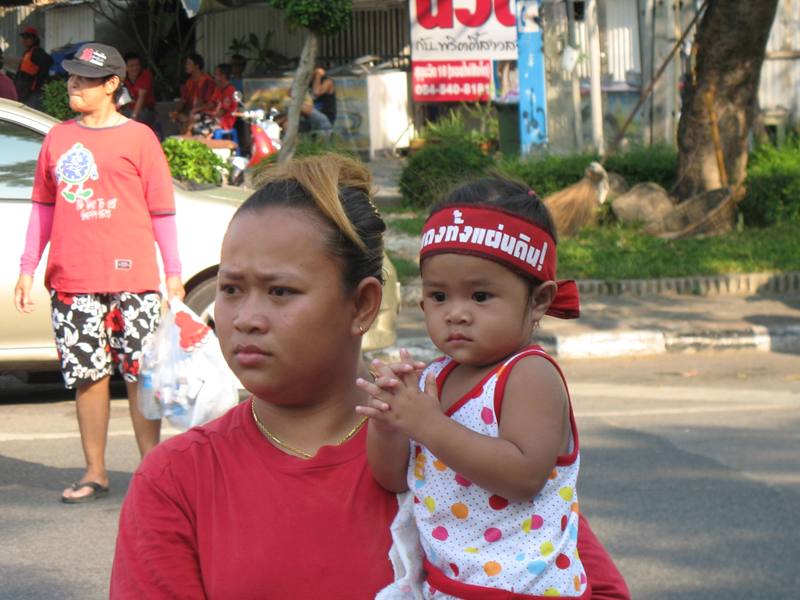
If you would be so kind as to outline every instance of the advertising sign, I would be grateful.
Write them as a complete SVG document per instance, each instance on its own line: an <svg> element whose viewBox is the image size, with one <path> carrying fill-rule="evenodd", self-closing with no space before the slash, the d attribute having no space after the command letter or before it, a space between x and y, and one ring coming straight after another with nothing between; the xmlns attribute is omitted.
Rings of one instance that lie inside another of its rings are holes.
<svg viewBox="0 0 800 600"><path fill-rule="evenodd" d="M546 77L543 50L543 43L540 14L541 0L516 0L517 12L519 17L517 21L519 54L518 59L520 138L522 154L528 154L532 146L546 144L548 136L547 128Z"/></svg>
<svg viewBox="0 0 800 600"><path fill-rule="evenodd" d="M463 60L461 61L413 61L412 68L413 96L416 101L429 102L477 101L488 101L491 88L492 70L492 62L487 60Z"/></svg>
<svg viewBox="0 0 800 600"><path fill-rule="evenodd" d="M494 77L492 61L508 60L517 61L517 34L515 25L514 0L410 0L412 63L412 91L414 100L421 102L488 101Z"/></svg>

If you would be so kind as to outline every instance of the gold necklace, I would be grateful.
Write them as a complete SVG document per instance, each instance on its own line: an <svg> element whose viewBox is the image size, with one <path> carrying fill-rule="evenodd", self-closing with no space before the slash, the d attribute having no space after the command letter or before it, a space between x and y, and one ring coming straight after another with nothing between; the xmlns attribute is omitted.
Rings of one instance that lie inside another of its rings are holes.
<svg viewBox="0 0 800 600"><path fill-rule="evenodd" d="M313 455L301 449L292 446L283 441L268 430L259 418L255 409L255 397L251 397L251 409L254 420L258 428L261 432L269 441L283 449L288 451L293 454L306 459L311 459ZM351 439L361 428L367 421L366 415L339 441L335 445L340 445Z"/></svg>

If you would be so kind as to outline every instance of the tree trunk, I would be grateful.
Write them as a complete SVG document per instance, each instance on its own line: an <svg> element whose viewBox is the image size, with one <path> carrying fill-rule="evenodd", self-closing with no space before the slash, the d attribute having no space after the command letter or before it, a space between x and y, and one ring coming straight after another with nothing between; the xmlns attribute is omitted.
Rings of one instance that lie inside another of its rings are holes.
<svg viewBox="0 0 800 600"><path fill-rule="evenodd" d="M288 117L283 144L278 156L278 162L282 163L291 159L296 147L301 108L305 100L311 80L319 46L319 34L308 29L304 45L291 89L291 101L288 112Z"/></svg>
<svg viewBox="0 0 800 600"><path fill-rule="evenodd" d="M683 108L678 128L678 172L673 194L682 201L702 192L722 187L722 179L712 135L711 122L705 102L709 92L713 97L713 107L719 131L722 158L730 187L735 188L745 181L748 156L748 135L758 112L758 95L760 76L767 43L779 0L711 0L700 22L696 36L697 51L695 79L687 78L681 96Z"/></svg>

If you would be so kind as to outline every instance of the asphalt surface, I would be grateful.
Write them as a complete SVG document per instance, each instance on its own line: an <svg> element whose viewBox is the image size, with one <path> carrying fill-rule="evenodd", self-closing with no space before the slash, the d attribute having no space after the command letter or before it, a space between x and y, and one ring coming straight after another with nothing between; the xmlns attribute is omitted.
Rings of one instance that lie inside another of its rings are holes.
<svg viewBox="0 0 800 600"><path fill-rule="evenodd" d="M716 599L795 598L800 580L795 562L800 553L797 525L800 515L800 361L795 354L739 351L710 353L561 361L571 386L581 436L582 458L580 493L581 507L627 579L634 599ZM14 386L5 377L0 391L0 599L107 598L119 507L137 460L125 400L113 401L108 458L111 470L112 496L91 504L70 507L57 502L60 490L81 474L82 461L72 400L57 386Z"/></svg>

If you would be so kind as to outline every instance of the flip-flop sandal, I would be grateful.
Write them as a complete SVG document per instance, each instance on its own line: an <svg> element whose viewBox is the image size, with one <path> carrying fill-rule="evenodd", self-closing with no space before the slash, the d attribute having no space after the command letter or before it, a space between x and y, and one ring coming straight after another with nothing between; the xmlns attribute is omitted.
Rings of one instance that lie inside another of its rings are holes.
<svg viewBox="0 0 800 600"><path fill-rule="evenodd" d="M74 504L84 503L95 500L103 497L109 495L109 487L105 487L95 482L88 481L90 482L76 482L71 485L70 489L76 491L86 487L91 488L92 492L86 495L74 498L63 496L61 498L61 503Z"/></svg>

